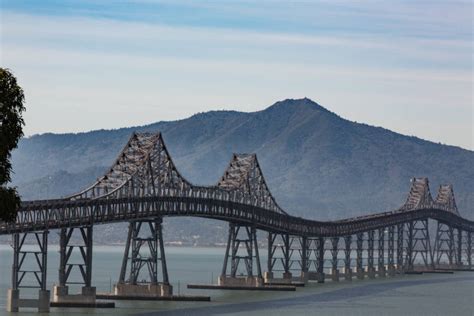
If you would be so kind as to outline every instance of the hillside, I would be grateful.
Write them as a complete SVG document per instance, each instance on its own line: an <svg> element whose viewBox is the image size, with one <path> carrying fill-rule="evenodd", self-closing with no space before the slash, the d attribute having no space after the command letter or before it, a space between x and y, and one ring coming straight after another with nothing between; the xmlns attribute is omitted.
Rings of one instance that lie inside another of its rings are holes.
<svg viewBox="0 0 474 316"><path fill-rule="evenodd" d="M110 165L133 131L161 131L178 168L186 178L197 184L212 184L216 182L226 166L233 152L256 152L270 187L279 202L289 213L321 220L334 219L393 209L402 204L408 191L410 178L416 176L429 176L433 195L439 184L447 182L453 183L459 208L464 217L473 218L472 209L474 202L474 152L456 147L443 145L395 133L385 129L352 122L340 117L308 99L279 101L263 111L248 113L229 111L215 111L197 114L187 119L171 122L160 122L146 126L61 135L47 134L33 136L22 140L13 155L14 175L13 179L24 199L57 197L77 191L93 181ZM201 223L194 233L203 236L202 226L210 225L206 220L186 219L190 227L196 221ZM176 219L170 221L174 232L187 230Z"/></svg>

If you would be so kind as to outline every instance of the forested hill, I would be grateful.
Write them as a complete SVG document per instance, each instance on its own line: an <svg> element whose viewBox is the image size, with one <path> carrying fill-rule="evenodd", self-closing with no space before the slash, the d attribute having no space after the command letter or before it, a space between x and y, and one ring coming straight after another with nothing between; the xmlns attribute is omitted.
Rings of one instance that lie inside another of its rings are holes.
<svg viewBox="0 0 474 316"><path fill-rule="evenodd" d="M289 213L321 220L334 219L393 209L402 204L409 189L411 177L427 176L430 180L432 194L435 195L439 184L448 182L453 184L460 212L466 217L473 218L474 194L474 152L456 147L438 144L398 134L385 129L352 122L342 118L308 99L289 100L278 102L262 111L250 113L230 111L214 111L198 114L186 119L170 122L160 122L146 126L98 131L76 134L42 134L23 139L13 154L14 181L24 199L51 198L75 192L94 181L113 161L133 131L161 131L171 154L183 175L196 184L214 184L224 170L233 152L253 152L257 154L270 188L278 201Z"/></svg>

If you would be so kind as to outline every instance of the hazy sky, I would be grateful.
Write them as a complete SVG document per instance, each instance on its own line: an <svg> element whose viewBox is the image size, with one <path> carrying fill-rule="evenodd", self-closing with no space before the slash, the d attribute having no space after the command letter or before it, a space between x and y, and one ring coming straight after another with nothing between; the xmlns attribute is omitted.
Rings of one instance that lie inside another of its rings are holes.
<svg viewBox="0 0 474 316"><path fill-rule="evenodd" d="M473 149L473 86L472 1L394 1L261 1L173 1L138 0L132 1L2 0L1 33L1 65L12 69L24 88L27 100L26 135L47 132L73 132L138 125L164 120L184 118L198 112L219 109L250 111L260 110L281 99L307 97L348 119L388 128L405 134Z"/></svg>

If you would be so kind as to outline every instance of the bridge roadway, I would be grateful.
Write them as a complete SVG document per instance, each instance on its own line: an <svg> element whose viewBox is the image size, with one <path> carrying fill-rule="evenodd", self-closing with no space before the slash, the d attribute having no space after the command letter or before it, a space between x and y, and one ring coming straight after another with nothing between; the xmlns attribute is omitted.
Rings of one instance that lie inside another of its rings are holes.
<svg viewBox="0 0 474 316"><path fill-rule="evenodd" d="M255 226L258 229L275 233L285 233L296 236L319 237L330 237L350 235L417 220L432 219L447 223L454 228L461 229L465 231L474 231L474 222L463 218L456 214L443 209L434 207L401 211L385 212L362 217L351 218L339 221L315 221L280 213L269 211L263 207L213 196L206 198L195 195L187 196L181 192L175 192L174 196L157 196L86 200L50 200L27 202L23 203L16 222L12 224L1 223L0 228L0 235L40 231L54 229L80 227L88 225L95 225L166 216L190 216L208 218Z"/></svg>
<svg viewBox="0 0 474 316"><path fill-rule="evenodd" d="M95 303L95 289L92 285L92 264L93 226L110 223L130 222L121 270L114 294L122 297L133 296L173 297L168 277L162 232L162 218L168 216L190 216L229 221L229 233L222 271L218 281L219 285L230 287L240 286L262 287L264 283L281 282L290 284L294 279L295 268L300 281L316 280L324 283L325 269L330 268L332 281L339 281L339 262L343 262L344 278L351 281L354 266L358 278L392 275L414 270L420 263L425 270L440 267L472 269L474 222L464 218L459 213L451 185L441 185L434 200L431 195L427 178L413 178L405 204L393 211L334 221L323 222L292 216L280 207L270 192L255 154L234 154L222 177L215 186L196 186L185 179L175 167L160 133L134 133L110 169L92 185L79 193L60 199L22 202L15 221L10 223L0 222L0 235L12 234L13 255L12 284L7 302L7 309L13 312L24 306L37 306L40 311L49 311L49 292L46 287L48 232L54 229L60 229L60 254L59 285L54 288L53 300L57 303ZM262 275L256 233L257 229L268 232L268 247L267 271ZM40 298L36 301L20 299L20 288L31 286L24 283L26 275L32 275L38 284ZM79 284L71 279L71 271L79 268L83 293L75 296L68 293L68 285ZM39 250L29 251L22 248L28 236L32 236ZM24 268L25 258L32 256L39 269L31 270ZM432 238L429 222L437 222L434 244ZM71 263L71 255L75 250L83 263ZM239 263L248 273L243 277L237 275ZM283 271L283 279L275 279L273 274L278 271ZM149 271L147 281L143 283L143 271ZM325 259L325 252L330 252L331 260ZM337 256L341 251L345 254L343 260Z"/></svg>

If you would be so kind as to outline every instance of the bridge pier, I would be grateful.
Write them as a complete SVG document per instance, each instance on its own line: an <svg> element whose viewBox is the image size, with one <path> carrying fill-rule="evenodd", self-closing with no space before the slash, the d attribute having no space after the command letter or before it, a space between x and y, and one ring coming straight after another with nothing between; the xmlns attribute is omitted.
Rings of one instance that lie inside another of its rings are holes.
<svg viewBox="0 0 474 316"><path fill-rule="evenodd" d="M306 253L305 259L307 263L304 267L303 273L308 281L316 281L319 283L325 283L324 263L325 243L324 237L309 238L308 236L304 248L307 250L303 253Z"/></svg>
<svg viewBox="0 0 474 316"><path fill-rule="evenodd" d="M395 247L395 226L389 226L388 229L388 246L387 251L388 275L390 276L394 276L395 274L395 261L394 257Z"/></svg>
<svg viewBox="0 0 474 316"><path fill-rule="evenodd" d="M93 227L89 225L76 228L65 228L60 230L60 244L59 285L53 287L53 301L60 303L72 303L95 304L96 300L96 288L91 286L92 276L92 259L93 237ZM82 285L81 293L77 294L70 294L69 289L69 285ZM75 253L83 260L79 263L70 263L71 257ZM79 272L80 280L71 280L71 273L75 270ZM79 232L78 237L79 243L70 244L75 231Z"/></svg>
<svg viewBox="0 0 474 316"><path fill-rule="evenodd" d="M466 250L467 262L469 269L472 269L472 249L473 245L472 240L472 234L469 230L467 233L467 241Z"/></svg>
<svg viewBox="0 0 474 316"><path fill-rule="evenodd" d="M347 281L352 281L353 273L353 271L351 266L352 258L351 260L352 242L352 235L349 235L344 237L344 246L345 244L344 253L344 272L343 270L344 275L344 279Z"/></svg>
<svg viewBox="0 0 474 316"><path fill-rule="evenodd" d="M37 308L39 312L49 312L50 308L50 291L46 289L47 263L48 231L36 233L17 233L13 234L12 246L13 246L12 284L12 288L8 289L6 309L9 312L18 312L20 308L27 307ZM38 299L22 299L20 296L20 288L38 288ZM22 250L28 235L34 236L34 245L39 248L36 250ZM30 261L35 263L35 269L32 270L25 265L30 257L35 257ZM31 284L24 284L29 281Z"/></svg>
<svg viewBox="0 0 474 316"><path fill-rule="evenodd" d="M259 287L264 285L264 281L262 275L256 235L256 228L230 222L229 225L229 232L225 256L223 265L222 272L218 279L218 285L225 286L250 286ZM245 266L246 276L242 272L241 277L237 275L239 267L240 261L243 261ZM227 273L229 257L230 259L230 274ZM240 247L241 243L245 246L243 251L240 251ZM257 271L254 275L254 260Z"/></svg>
<svg viewBox="0 0 474 316"><path fill-rule="evenodd" d="M458 228L456 231L457 231L457 235L456 242L457 240L455 259L455 263L458 268L460 268L463 266L462 257L462 246L463 242L462 238L463 232L462 230Z"/></svg>
<svg viewBox="0 0 474 316"><path fill-rule="evenodd" d="M302 282L307 283L309 279L309 258L308 239L305 235L300 238L301 248L300 252L301 264L300 262L301 268L301 275L300 277Z"/></svg>
<svg viewBox="0 0 474 316"><path fill-rule="evenodd" d="M375 231L371 230L367 233L368 238L367 241L368 247L367 252L368 256L367 261L367 273L368 277L372 279L375 278L376 274L374 263L374 247Z"/></svg>
<svg viewBox="0 0 474 316"><path fill-rule="evenodd" d="M404 226L406 226L402 223L397 225L397 264L396 269L397 269L399 273L403 273L405 269L404 258L405 243L404 240Z"/></svg>
<svg viewBox="0 0 474 316"><path fill-rule="evenodd" d="M433 255L431 245L431 241L429 231L428 219L422 220L414 221L413 227L414 231L413 237L414 241L413 248L413 257L411 265L413 266L415 264L416 258L420 255L425 268L425 269L434 268Z"/></svg>
<svg viewBox="0 0 474 316"><path fill-rule="evenodd" d="M118 283L114 286L114 294L120 296L128 296L145 297L149 296L156 297L168 297L172 296L172 287L169 282L164 247L164 243L162 233L162 218L158 217L153 219L130 221L128 234ZM161 271L162 281L159 283L158 271L161 266ZM148 273L142 276L142 268L146 266Z"/></svg>
<svg viewBox="0 0 474 316"><path fill-rule="evenodd" d="M324 264L325 244L325 240L323 237L319 237L316 241L317 248L316 249L316 262L317 272L316 276L318 284L319 283L324 283L325 281Z"/></svg>
<svg viewBox="0 0 474 316"><path fill-rule="evenodd" d="M378 231L378 260L377 273L378 277L384 277L386 276L385 257L385 236L386 228L380 228Z"/></svg>
<svg viewBox="0 0 474 316"><path fill-rule="evenodd" d="M291 264L291 259L293 252L292 246L295 238L290 237L289 234L278 234L270 232L268 234L268 247L267 272L265 272L264 277L265 283L292 283L292 273L290 272ZM282 278L275 278L274 275L275 269L277 264L282 267ZM280 237L279 243L278 241L278 237Z"/></svg>
<svg viewBox="0 0 474 316"><path fill-rule="evenodd" d="M332 264L331 271L331 280L338 283L339 279L338 258L338 254L339 248L338 249L339 243L339 237L332 237L331 240L331 266Z"/></svg>
<svg viewBox="0 0 474 316"><path fill-rule="evenodd" d="M405 259L406 264L405 265L405 269L409 271L413 271L413 254L414 242L413 238L414 232L414 222L412 221L408 223L407 236L406 256Z"/></svg>
<svg viewBox="0 0 474 316"><path fill-rule="evenodd" d="M356 236L357 239L356 244L356 273L357 279L364 279L365 275L365 273L363 265L363 251L364 233L358 233Z"/></svg>
<svg viewBox="0 0 474 316"><path fill-rule="evenodd" d="M435 254L436 252L435 261L435 265L438 267L447 265L442 263L442 260L445 256L448 261L447 267L452 268L454 265L454 249L455 245L454 234L454 228L442 222L438 222L435 243Z"/></svg>

